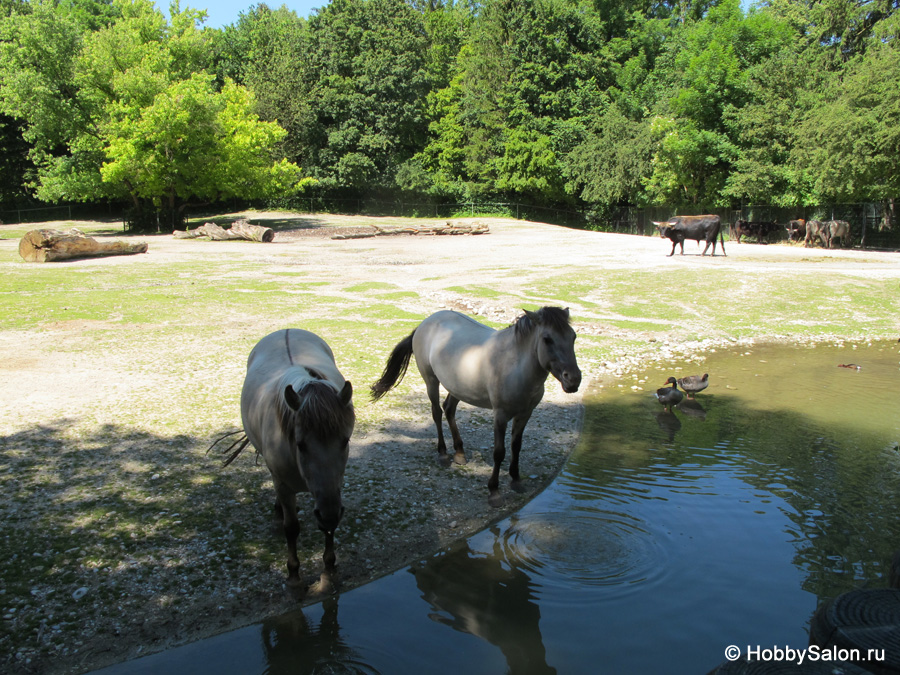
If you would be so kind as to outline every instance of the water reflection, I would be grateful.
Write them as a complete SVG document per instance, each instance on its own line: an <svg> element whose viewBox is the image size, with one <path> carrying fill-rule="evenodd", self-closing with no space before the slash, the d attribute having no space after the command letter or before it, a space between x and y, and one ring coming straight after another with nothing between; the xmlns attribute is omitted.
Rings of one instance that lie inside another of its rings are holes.
<svg viewBox="0 0 900 675"><path fill-rule="evenodd" d="M674 441L675 434L681 429L682 424L674 412L668 411L662 411L654 414L657 423L659 427L664 433L669 443Z"/></svg>
<svg viewBox="0 0 900 675"><path fill-rule="evenodd" d="M684 399L677 407L678 410L688 416L702 421L706 419L706 411L702 404L695 399Z"/></svg>
<svg viewBox="0 0 900 675"><path fill-rule="evenodd" d="M505 547L498 526L490 529L494 537L493 549L488 553L473 550L468 543L411 566L409 570L415 577L416 584L431 609L428 618L457 630L474 635L496 646L503 653L510 673L556 674L556 669L548 665L540 625L541 612L535 598L534 585L514 547Z"/></svg>
<svg viewBox="0 0 900 675"><path fill-rule="evenodd" d="M364 662L360 655L342 638L338 617L338 596L331 596L322 601L323 613L317 626L311 625L307 614L299 612L268 619L262 623L262 638L267 666L266 673L296 673L300 674L333 673L374 674L380 671ZM298 660L298 654L302 654L302 658Z"/></svg>

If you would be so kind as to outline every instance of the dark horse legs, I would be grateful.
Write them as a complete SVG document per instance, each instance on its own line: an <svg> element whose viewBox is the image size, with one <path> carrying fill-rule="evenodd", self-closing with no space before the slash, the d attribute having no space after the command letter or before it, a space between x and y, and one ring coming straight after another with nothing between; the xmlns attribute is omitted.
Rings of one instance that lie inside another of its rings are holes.
<svg viewBox="0 0 900 675"><path fill-rule="evenodd" d="M489 500L493 502L497 501L499 497L499 474L501 465L505 457L505 438L509 417L501 411L495 411L494 434L493 470L488 483L490 494ZM512 418L511 451L511 457L509 470L512 488L517 491L522 491L519 468L519 460L524 430L529 420L533 410L529 410Z"/></svg>
<svg viewBox="0 0 900 675"><path fill-rule="evenodd" d="M447 419L448 425L450 429L453 441L454 453L453 461L458 465L462 465L467 463L462 441L456 421L456 410L460 400L448 393L442 407Z"/></svg>
<svg viewBox="0 0 900 675"><path fill-rule="evenodd" d="M434 381L426 380L426 386L431 405L432 416L436 429L438 440L437 449L441 462L450 462L447 458L447 450L442 428L443 415L446 414L448 425L450 429L453 441L454 453L453 461L458 464L466 464L466 459L461 438L455 418L459 399L449 394L443 404L440 403L440 394L439 383L435 377Z"/></svg>

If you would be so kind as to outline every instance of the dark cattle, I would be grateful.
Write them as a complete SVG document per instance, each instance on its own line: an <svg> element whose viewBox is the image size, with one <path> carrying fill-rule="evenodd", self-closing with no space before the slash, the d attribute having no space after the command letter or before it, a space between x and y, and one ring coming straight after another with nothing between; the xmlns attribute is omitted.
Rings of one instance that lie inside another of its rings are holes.
<svg viewBox="0 0 900 675"><path fill-rule="evenodd" d="M827 242L825 234L825 224L817 220L808 220L806 226L805 247L815 246L817 239L821 239L822 243L827 245Z"/></svg>
<svg viewBox="0 0 900 675"><path fill-rule="evenodd" d="M768 237L770 233L776 231L778 228L774 222L762 221L756 221L736 220L730 228L730 237L735 239L740 245L742 236L750 237L755 235L757 243L761 243L764 236L768 242Z"/></svg>
<svg viewBox="0 0 900 675"><path fill-rule="evenodd" d="M786 228L789 241L796 241L798 242L806 237L806 221L802 219L793 219L795 220L790 220Z"/></svg>
<svg viewBox="0 0 900 675"><path fill-rule="evenodd" d="M681 245L681 254L684 254L683 246L686 239L707 242L702 254L705 256L711 244L712 246L712 255L715 256L716 238L719 237L722 251L722 255L726 255L724 247L724 238L721 231L721 218L717 215L702 215L700 216L682 216L674 217L665 222L653 222L657 227L661 237L670 239L673 243L672 250L668 255L672 256L677 245Z"/></svg>
<svg viewBox="0 0 900 675"><path fill-rule="evenodd" d="M834 247L834 240L838 238L841 240L841 247L844 248L851 239L850 232L850 226L847 221L837 220L828 221L824 226L824 236L826 241L826 245L829 249Z"/></svg>

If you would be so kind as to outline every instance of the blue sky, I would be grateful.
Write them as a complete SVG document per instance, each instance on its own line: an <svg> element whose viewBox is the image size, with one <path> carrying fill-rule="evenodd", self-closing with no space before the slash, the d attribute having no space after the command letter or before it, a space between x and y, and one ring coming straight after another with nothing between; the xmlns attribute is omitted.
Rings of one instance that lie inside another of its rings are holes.
<svg viewBox="0 0 900 675"><path fill-rule="evenodd" d="M181 6L207 10L208 16L206 25L213 28L219 28L237 21L239 13L247 10L251 5L260 4L261 0L181 0ZM309 16L315 8L320 8L326 6L330 0L292 0L288 1L270 0L264 4L274 9L283 5L291 9L304 18ZM168 16L169 0L156 0L156 4ZM752 0L742 0L741 5L744 11L747 12Z"/></svg>
<svg viewBox="0 0 900 675"><path fill-rule="evenodd" d="M246 11L251 5L260 4L261 0L181 0L181 8L190 7L207 10L208 17L205 25L214 28L219 28L237 21L239 13ZM274 9L283 5L293 10L302 17L307 17L311 14L313 9L323 7L328 4L328 0L271 0L264 3ZM156 0L156 4L168 17L169 0Z"/></svg>

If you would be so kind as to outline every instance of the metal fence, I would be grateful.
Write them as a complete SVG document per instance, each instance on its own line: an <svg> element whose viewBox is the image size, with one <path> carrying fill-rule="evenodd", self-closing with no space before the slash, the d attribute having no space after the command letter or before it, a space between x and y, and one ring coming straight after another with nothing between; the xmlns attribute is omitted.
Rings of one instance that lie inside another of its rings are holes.
<svg viewBox="0 0 900 675"><path fill-rule="evenodd" d="M426 201L346 198L300 197L272 203L252 203L236 200L201 209L188 210L187 217L201 217L225 210L240 211L248 208L288 210L305 213L326 213L401 217L452 218L482 216L495 216L529 220L592 230L643 235L656 235L655 221L664 221L674 215L695 215L701 213L714 213L720 216L724 224L730 224L739 219L754 221L770 221L785 225L790 219L845 220L850 223L854 246L900 249L900 223L890 229L882 229L885 206L881 203L840 204L794 208L765 205L746 205L737 209L727 208L691 212L670 207L628 207L605 213L584 209L540 206L518 202L468 202L446 203ZM126 206L121 204L78 204L17 209L0 211L0 221L25 223L78 218L121 218Z"/></svg>
<svg viewBox="0 0 900 675"><path fill-rule="evenodd" d="M816 220L846 220L850 225L854 245L871 248L900 248L900 223L895 223L892 229L883 229L884 207L882 203L858 203L800 207L780 207L768 205L747 205L737 209L725 208L692 212L685 210L677 211L671 207L623 208L606 218L590 224L591 229L645 235L656 235L656 229L652 222L662 222L675 215L715 214L720 216L724 226L730 225L739 219L751 221L773 222L785 226L791 219ZM786 230L780 238L787 238Z"/></svg>

